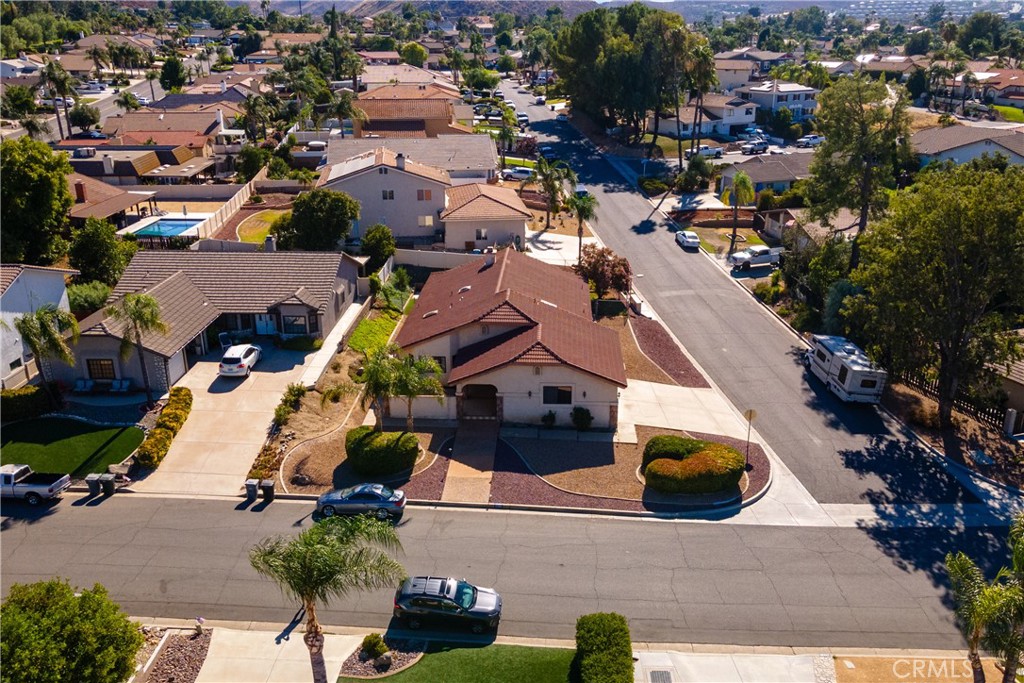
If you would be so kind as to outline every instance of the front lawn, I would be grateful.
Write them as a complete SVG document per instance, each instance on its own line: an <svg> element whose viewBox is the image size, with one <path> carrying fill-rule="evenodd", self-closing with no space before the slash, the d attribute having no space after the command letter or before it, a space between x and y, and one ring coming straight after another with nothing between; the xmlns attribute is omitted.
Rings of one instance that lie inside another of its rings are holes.
<svg viewBox="0 0 1024 683"><path fill-rule="evenodd" d="M1024 123L1024 111L1021 110L1014 107L993 105L993 108L1001 114L1007 121Z"/></svg>
<svg viewBox="0 0 1024 683"><path fill-rule="evenodd" d="M245 219L237 228L237 233L240 241L252 243L263 244L269 232L271 224L279 216L288 212L285 210L263 210Z"/></svg>
<svg viewBox="0 0 1024 683"><path fill-rule="evenodd" d="M143 431L135 427L112 427L91 425L77 420L54 418L42 418L10 424L3 428L0 461L4 464L27 464L36 472L70 474L76 477L82 477L89 473L105 473L108 465L121 462L139 446L143 439Z"/></svg>
<svg viewBox="0 0 1024 683"><path fill-rule="evenodd" d="M349 340L349 347L360 353L369 353L385 345L396 327L400 318L400 314L386 309L377 309L369 316L359 323Z"/></svg>
<svg viewBox="0 0 1024 683"><path fill-rule="evenodd" d="M407 669L387 678L388 683L564 683L568 680L571 663L575 654L575 650L501 645L492 645L481 647L439 645L433 647L421 660ZM361 679L342 677L338 678L338 683L355 683Z"/></svg>

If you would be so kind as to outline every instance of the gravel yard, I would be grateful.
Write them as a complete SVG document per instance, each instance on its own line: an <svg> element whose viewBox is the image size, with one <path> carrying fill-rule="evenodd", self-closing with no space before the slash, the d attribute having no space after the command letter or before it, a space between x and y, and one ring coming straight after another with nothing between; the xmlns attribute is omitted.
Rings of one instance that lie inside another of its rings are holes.
<svg viewBox="0 0 1024 683"><path fill-rule="evenodd" d="M630 315L630 320L639 346L649 358L657 358L659 366L681 386L692 388L710 388L708 382L679 347L660 322L641 316Z"/></svg>
<svg viewBox="0 0 1024 683"><path fill-rule="evenodd" d="M389 676L415 663L425 651L426 645L424 641L396 639L385 637L385 641L389 648L392 659L391 667L381 670L376 667L373 660L362 658L362 651L359 647L343 664L340 672L341 676L349 676L368 677Z"/></svg>
<svg viewBox="0 0 1024 683"><path fill-rule="evenodd" d="M169 636L159 656L147 675L145 683L194 683L201 669L210 645L211 632L207 630L202 634L187 633L173 634Z"/></svg>
<svg viewBox="0 0 1024 683"><path fill-rule="evenodd" d="M650 359L642 353L631 330L629 318L625 316L601 317L597 322L602 326L615 330L619 335L627 377L628 378L667 384L676 384L676 382Z"/></svg>

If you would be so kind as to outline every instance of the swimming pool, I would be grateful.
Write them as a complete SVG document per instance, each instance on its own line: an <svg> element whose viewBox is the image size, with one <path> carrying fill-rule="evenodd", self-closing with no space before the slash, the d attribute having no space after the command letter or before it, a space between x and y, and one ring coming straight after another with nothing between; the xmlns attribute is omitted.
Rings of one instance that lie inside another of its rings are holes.
<svg viewBox="0 0 1024 683"><path fill-rule="evenodd" d="M174 219L162 218L154 222L135 232L134 235L142 237L147 236L167 237L180 235L189 229L201 223L203 219Z"/></svg>

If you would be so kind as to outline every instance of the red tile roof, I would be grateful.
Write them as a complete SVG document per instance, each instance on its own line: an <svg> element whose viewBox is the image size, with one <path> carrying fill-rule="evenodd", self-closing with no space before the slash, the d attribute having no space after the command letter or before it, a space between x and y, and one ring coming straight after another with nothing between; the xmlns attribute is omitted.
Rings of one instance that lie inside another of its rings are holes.
<svg viewBox="0 0 1024 683"><path fill-rule="evenodd" d="M447 207L440 217L444 220L483 220L520 219L530 218L532 214L514 189L473 183L454 186L446 190L447 200Z"/></svg>

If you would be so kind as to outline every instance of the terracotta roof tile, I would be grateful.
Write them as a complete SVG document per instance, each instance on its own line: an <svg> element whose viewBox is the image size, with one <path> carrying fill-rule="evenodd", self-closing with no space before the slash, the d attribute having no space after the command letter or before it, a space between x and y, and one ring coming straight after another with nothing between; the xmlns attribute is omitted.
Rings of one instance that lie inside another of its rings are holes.
<svg viewBox="0 0 1024 683"><path fill-rule="evenodd" d="M490 220L528 218L532 215L514 189L473 183L451 187L446 190L447 207L440 217L444 220Z"/></svg>
<svg viewBox="0 0 1024 683"><path fill-rule="evenodd" d="M373 170L383 166L450 186L450 178L448 172L442 169L416 162L410 159L404 159L404 169L399 169L398 154L392 149L382 146L370 151L364 152L332 166L327 173L321 176L322 180L318 184L322 185L357 174Z"/></svg>
<svg viewBox="0 0 1024 683"><path fill-rule="evenodd" d="M452 105L449 99L426 99L422 98L408 99L369 99L359 98L353 106L364 111L371 122L380 121L396 121L436 119L451 120L453 113Z"/></svg>

